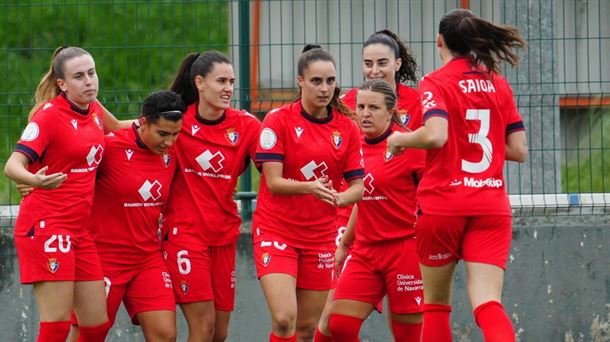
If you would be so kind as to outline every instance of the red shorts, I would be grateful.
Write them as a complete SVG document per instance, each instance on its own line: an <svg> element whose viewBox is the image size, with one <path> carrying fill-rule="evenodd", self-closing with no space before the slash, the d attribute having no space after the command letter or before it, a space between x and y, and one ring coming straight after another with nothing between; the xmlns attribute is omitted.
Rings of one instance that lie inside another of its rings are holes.
<svg viewBox="0 0 610 342"><path fill-rule="evenodd" d="M331 283L334 271L334 250L331 248L296 248L288 245L284 239L269 233L265 233L259 230L260 234L254 234L253 241L254 257L258 278L268 274L277 273L288 274L296 278L297 282L296 286L300 289L321 291L325 291L331 289Z"/></svg>
<svg viewBox="0 0 610 342"><path fill-rule="evenodd" d="M467 262L475 262L489 264L505 269L512 236L511 216L445 216L424 214L420 215L416 226L417 242L417 251L421 264L428 266L441 266L457 260L463 259Z"/></svg>
<svg viewBox="0 0 610 342"><path fill-rule="evenodd" d="M409 238L371 244L358 243L352 251L351 258L347 261L334 294L334 299L349 299L369 303L380 309L380 302L387 293L390 311L397 314L418 313L422 312L423 286L416 253L416 242L414 238Z"/></svg>
<svg viewBox="0 0 610 342"><path fill-rule="evenodd" d="M18 236L14 237L20 268L21 284L28 284L49 281L91 281L103 279L102 269L95 245L87 232L83 232L77 235L64 231L57 234L50 230L34 236Z"/></svg>
<svg viewBox="0 0 610 342"><path fill-rule="evenodd" d="M176 300L178 304L213 300L216 310L230 311L234 310L235 288L235 269L236 247L235 243L222 246L213 246L209 247L196 243L187 243L183 241L170 241L163 241L163 247L167 265L173 282Z"/></svg>

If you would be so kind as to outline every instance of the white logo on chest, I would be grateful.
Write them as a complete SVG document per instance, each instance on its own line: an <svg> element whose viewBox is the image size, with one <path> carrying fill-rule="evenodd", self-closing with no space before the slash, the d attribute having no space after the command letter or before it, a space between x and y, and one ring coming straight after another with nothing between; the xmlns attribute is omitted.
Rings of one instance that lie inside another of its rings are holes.
<svg viewBox="0 0 610 342"><path fill-rule="evenodd" d="M144 201L148 201L150 199L156 200L161 197L161 190L162 186L156 179L155 181L151 183L150 181L146 180L143 185L142 185L138 191L141 196L144 200Z"/></svg>
<svg viewBox="0 0 610 342"><path fill-rule="evenodd" d="M220 151L213 154L210 150L207 150L201 154L195 159L202 169L204 171L211 169L215 172L220 171L223 167L222 162L226 159Z"/></svg>
<svg viewBox="0 0 610 342"><path fill-rule="evenodd" d="M200 129L201 128L197 125L192 125L192 135L194 136Z"/></svg>
<svg viewBox="0 0 610 342"><path fill-rule="evenodd" d="M131 160L132 156L134 152L132 149L126 149L125 152L128 160Z"/></svg>
<svg viewBox="0 0 610 342"><path fill-rule="evenodd" d="M72 119L71 122L71 123L75 130L77 130L78 123L76 119Z"/></svg>
<svg viewBox="0 0 610 342"><path fill-rule="evenodd" d="M295 131L298 138L300 138L300 137L303 132L303 128L299 127L295 127Z"/></svg>

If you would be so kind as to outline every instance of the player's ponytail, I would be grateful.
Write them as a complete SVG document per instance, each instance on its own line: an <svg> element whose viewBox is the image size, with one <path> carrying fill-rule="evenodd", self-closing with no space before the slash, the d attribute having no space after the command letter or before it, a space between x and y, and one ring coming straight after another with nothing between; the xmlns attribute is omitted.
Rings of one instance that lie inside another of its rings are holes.
<svg viewBox="0 0 610 342"><path fill-rule="evenodd" d="M397 84L407 81L417 82L416 70L417 66L415 58L410 53L405 43L393 32L387 29L386 29L375 32L367 39L363 45L364 48L372 44L381 44L390 48L394 55L395 59L401 58L401 65L395 76L395 80Z"/></svg>
<svg viewBox="0 0 610 342"><path fill-rule="evenodd" d="M43 76L36 89L34 97L34 105L28 115L28 121L42 104L54 98L61 93L61 90L57 84L57 80L65 78L64 71L64 66L67 61L73 58L83 55L91 55L85 50L79 47L59 46L53 53L49 69L45 75Z"/></svg>
<svg viewBox="0 0 610 342"><path fill-rule="evenodd" d="M439 32L442 36L448 48L453 52L463 56L470 56L476 65L484 65L489 72L500 73L500 61L505 61L513 67L519 65L519 58L514 49L525 47L526 43L521 37L516 27L507 25L498 25L483 19L475 16L471 11L463 9L458 9L448 12L441 20L439 26Z"/></svg>
<svg viewBox="0 0 610 342"><path fill-rule="evenodd" d="M203 53L191 53L185 57L181 63L179 70L172 83L169 89L180 95L184 103L188 106L198 101L199 99L199 93L195 84L195 77L199 75L200 76L205 77L213 70L214 64L218 63L231 65L231 63L225 55L217 51L207 51Z"/></svg>
<svg viewBox="0 0 610 342"><path fill-rule="evenodd" d="M311 63L318 61L327 61L332 63L336 69L336 64L331 54L327 51L323 49L318 45L314 44L308 44L303 48L301 56L299 58L297 66L297 71L299 76L304 76L304 73L308 68ZM335 110L351 118L353 116L353 112L340 100L340 96L341 90L339 86L336 86L332 97L329 104ZM301 90L299 87L299 98L301 95Z"/></svg>

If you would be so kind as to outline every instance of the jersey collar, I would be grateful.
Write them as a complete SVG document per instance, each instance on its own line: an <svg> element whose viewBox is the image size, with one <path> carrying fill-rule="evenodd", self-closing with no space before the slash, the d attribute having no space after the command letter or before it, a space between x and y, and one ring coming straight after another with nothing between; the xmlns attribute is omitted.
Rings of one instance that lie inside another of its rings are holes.
<svg viewBox="0 0 610 342"><path fill-rule="evenodd" d="M301 109L301 115L307 120L313 123L320 124L324 124L329 122L332 121L333 117L333 113L332 109L329 104L326 108L328 116L323 118L318 118L308 113L304 108L302 104L299 100L299 104Z"/></svg>
<svg viewBox="0 0 610 342"><path fill-rule="evenodd" d="M91 107L90 104L87 109L82 109L80 108L69 99L65 93L66 92L60 92L61 96L65 99L70 106L70 109L77 113L82 115L84 116L88 115Z"/></svg>
<svg viewBox="0 0 610 342"><path fill-rule="evenodd" d="M226 118L226 110L224 111L218 119L213 120L209 120L204 118L199 115L198 109L198 105L196 105L195 117L197 121L199 121L201 124L210 126L217 125L223 122Z"/></svg>
<svg viewBox="0 0 610 342"><path fill-rule="evenodd" d="M366 144L372 145L377 144L385 140L392 134L393 130L394 122L390 122L390 124L385 132L383 133L379 136L375 138L371 139L368 139L365 135L364 138Z"/></svg>

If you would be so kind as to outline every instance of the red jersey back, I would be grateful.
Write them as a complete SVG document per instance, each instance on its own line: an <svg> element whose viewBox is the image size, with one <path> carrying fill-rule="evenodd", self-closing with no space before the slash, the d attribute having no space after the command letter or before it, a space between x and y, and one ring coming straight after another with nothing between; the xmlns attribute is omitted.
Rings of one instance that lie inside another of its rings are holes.
<svg viewBox="0 0 610 342"><path fill-rule="evenodd" d="M411 130L415 130L423 124L420 96L419 91L400 83L398 85L397 102L396 104L397 114L404 126ZM356 111L356 105L358 88L354 88L342 95L341 99L344 103L347 106L354 111Z"/></svg>
<svg viewBox="0 0 610 342"><path fill-rule="evenodd" d="M20 214L16 222L15 235L22 236L31 232L34 225L44 228L62 229L72 233L77 233L84 228L84 221L89 217L93 196L96 172L104 151L104 135L102 121L103 112L96 101L91 103L88 110L84 111L72 104L62 93L54 99L44 104L35 112L17 144L16 151L25 154L30 160L29 172L35 173L44 166L48 166L47 174L62 172L67 174L67 178L57 189L49 190L37 188L22 200L20 207Z"/></svg>
<svg viewBox="0 0 610 342"><path fill-rule="evenodd" d="M283 177L297 181L312 181L326 175L337 186L343 178L347 181L363 177L364 173L361 154L361 146L358 129L354 122L342 114L332 110L327 118L318 119L305 112L300 100L269 112L264 121L256 156L257 162L283 162ZM262 222L274 233L287 239L296 247L305 247L315 244L334 246L336 211L332 205L323 202L311 195L273 195L267 187L264 175L262 175L256 210L254 214L257 221Z"/></svg>
<svg viewBox="0 0 610 342"><path fill-rule="evenodd" d="M409 149L399 156L392 156L387 149L387 138L395 131L402 132L406 130L392 123L388 130L378 138L370 139L364 138L362 146L366 175L364 179L365 192L363 198L358 204L357 224L355 237L357 242L372 243L413 236L416 219L416 191L417 185L422 176L425 163L425 150Z"/></svg>
<svg viewBox="0 0 610 342"><path fill-rule="evenodd" d="M105 137L106 145L105 156L99 168L89 229L94 240L100 257L104 264L123 266L133 266L150 260L149 256L160 253L160 241L158 237L159 219L162 208L169 195L171 182L177 167L175 155L171 148L166 155L158 155L149 150L141 141L135 127L119 130Z"/></svg>
<svg viewBox="0 0 610 342"><path fill-rule="evenodd" d="M216 121L203 120L197 113L197 102L189 106L185 115L181 134L175 145L180 170L176 177L164 216L163 226L165 230L175 226L180 226L182 230L189 229L191 233L202 236L207 246L219 246L237 242L241 221L234 198L234 194L238 178L254 158L261 124L259 120L248 112L230 108Z"/></svg>
<svg viewBox="0 0 610 342"><path fill-rule="evenodd" d="M506 80L499 75L486 73L479 67L472 66L470 58L455 58L439 69L423 78L420 85L425 120L435 116L448 118L448 139L443 148L428 150L426 171L418 190L418 200L424 212L439 215L511 215L510 206L503 178L506 135L525 128L514 102L512 92Z"/></svg>

